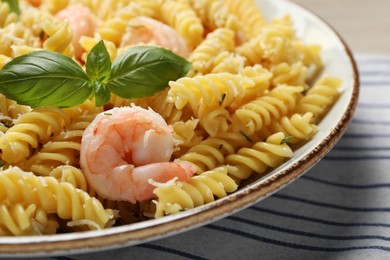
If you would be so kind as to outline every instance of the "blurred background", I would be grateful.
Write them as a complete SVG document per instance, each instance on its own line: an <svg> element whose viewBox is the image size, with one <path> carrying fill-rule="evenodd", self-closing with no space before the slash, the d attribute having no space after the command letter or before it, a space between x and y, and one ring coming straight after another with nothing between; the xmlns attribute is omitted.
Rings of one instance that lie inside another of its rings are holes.
<svg viewBox="0 0 390 260"><path fill-rule="evenodd" d="M390 54L390 0L372 0L370 1L364 0L291 0L303 6L323 19L330 25L343 37L354 53L365 54Z"/></svg>

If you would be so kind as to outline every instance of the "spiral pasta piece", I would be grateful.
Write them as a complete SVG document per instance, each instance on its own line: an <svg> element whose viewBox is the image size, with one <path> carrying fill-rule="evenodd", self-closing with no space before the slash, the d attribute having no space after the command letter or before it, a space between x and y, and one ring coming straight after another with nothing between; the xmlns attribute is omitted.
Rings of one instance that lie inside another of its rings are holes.
<svg viewBox="0 0 390 260"><path fill-rule="evenodd" d="M305 44L299 41L294 41L293 44L294 48L296 48L300 53L302 58L301 59L304 66L308 68L307 76L306 76L308 81L310 82L314 80L319 74L322 70L324 66L320 55L321 47L321 46L313 44Z"/></svg>
<svg viewBox="0 0 390 260"><path fill-rule="evenodd" d="M167 99L167 94L170 88L166 88L165 90L158 92L152 96L148 97L134 99L130 99L122 98L116 95L111 95L110 101L106 107L115 107L130 106L133 104L145 108L150 108L161 115L167 123L171 125L177 122L184 121L188 120L192 115L187 109L177 109L173 103Z"/></svg>
<svg viewBox="0 0 390 260"><path fill-rule="evenodd" d="M210 137L205 140L194 146L181 156L179 160L187 161L192 163L198 167L198 174L208 170L211 170L224 163L225 158L227 155L235 153L235 148L232 144L225 140L220 138L214 138Z"/></svg>
<svg viewBox="0 0 390 260"><path fill-rule="evenodd" d="M159 19L165 22L176 30L184 39L189 47L192 49L200 43L203 39L204 28L201 21L196 14L189 3L183 1L165 0L162 4L159 11Z"/></svg>
<svg viewBox="0 0 390 260"><path fill-rule="evenodd" d="M88 99L81 104L73 107L67 108L62 109L65 113L70 119L72 123L78 122L82 122L86 120L89 121L88 117L90 116L94 116L99 113L103 112L103 108L101 107L97 107L96 108L94 99Z"/></svg>
<svg viewBox="0 0 390 260"><path fill-rule="evenodd" d="M204 105L199 107L198 114L200 124L203 128L207 134L213 137L219 132L223 132L228 130L229 126L229 122L228 122L230 115L228 110L222 107L217 104L208 105L210 106Z"/></svg>
<svg viewBox="0 0 390 260"><path fill-rule="evenodd" d="M302 62L298 62L291 65L285 62L278 64L271 68L271 71L273 75L272 80L272 85L275 86L282 84L284 84L292 86L304 86L306 90L308 87L307 81L310 80L307 78L308 68L304 66Z"/></svg>
<svg viewBox="0 0 390 260"><path fill-rule="evenodd" d="M244 97L240 102L236 104L236 108L255 99L260 96L264 95L269 89L271 85L271 81L274 75L269 70L258 64L252 66L247 66L242 70L241 74L247 78L253 80L254 86L245 88Z"/></svg>
<svg viewBox="0 0 390 260"><path fill-rule="evenodd" d="M61 165L50 171L49 176L56 178L60 183L69 183L77 189L83 190L88 193L91 197L95 197L102 205L105 208L113 208L117 209L122 220L126 221L126 223L130 223L137 222L133 215L133 211L130 211L129 207L135 211L137 206L125 201L114 201L105 199L98 195L88 184L83 172L78 168L68 165Z"/></svg>
<svg viewBox="0 0 390 260"><path fill-rule="evenodd" d="M53 177L59 181L57 182L64 183L68 183L76 188L84 191L88 193L91 197L95 197L102 205L105 208L113 208L118 209L122 220L125 214L128 219L130 212L123 213L125 212L124 206L129 203L122 201L114 201L105 199L98 195L95 190L92 189L88 184L83 172L82 172L80 168L68 165L61 165L49 171L49 176ZM133 221L128 223L135 222Z"/></svg>
<svg viewBox="0 0 390 260"><path fill-rule="evenodd" d="M261 64L269 68L283 62L291 64L299 61L303 58L300 55L299 50L295 42L297 41L293 36L295 35L289 19L283 19L281 20L276 20L272 23L263 27L259 33L248 41L235 49L237 53L246 58L246 65ZM284 27L290 28L288 30Z"/></svg>
<svg viewBox="0 0 390 260"><path fill-rule="evenodd" d="M265 95L258 98L244 105L235 111L233 120L238 128L245 132L245 134L250 135L258 131L263 127L265 127L271 124L273 120L277 120L293 111L296 107L296 104L301 93L304 89L300 86L296 87L294 86L280 85Z"/></svg>
<svg viewBox="0 0 390 260"><path fill-rule="evenodd" d="M219 73L217 74L210 74L203 76L197 76L193 78L187 77L180 78L176 81L172 81L169 83L170 87L168 94L168 101L175 103L176 108L181 109L188 103L193 111L195 116L197 116L199 109L203 106L209 106L214 104L218 104L222 107L227 107L235 103L239 103L244 96L244 89L247 88L253 87L254 81L241 75L236 75L228 73Z"/></svg>
<svg viewBox="0 0 390 260"><path fill-rule="evenodd" d="M14 124L4 135L0 136L0 148L2 151L2 159L7 162L16 164L22 160L30 156L32 149L37 148L39 144L45 144L51 139L52 135L61 132L64 126L69 123L69 117L60 109L53 107L40 107L42 108L37 108L30 112L24 114L14 121Z"/></svg>
<svg viewBox="0 0 390 260"><path fill-rule="evenodd" d="M10 205L0 204L0 236L21 236L34 235L51 234L55 234L59 226L58 222L53 215L48 215L45 211L33 204L25 206L21 203L17 203L14 205Z"/></svg>
<svg viewBox="0 0 390 260"><path fill-rule="evenodd" d="M74 53L74 48L72 44L72 32L70 28L67 20L63 21L59 21L52 19L54 20L45 20L42 26L44 31L48 36L48 37L43 44L44 49L58 52L63 54L69 57L73 57Z"/></svg>
<svg viewBox="0 0 390 260"><path fill-rule="evenodd" d="M175 158L178 158L192 147L200 143L203 139L203 135L196 130L199 120L197 119L190 119L186 121L180 121L176 122L172 125L174 138L179 141L178 147L179 148L175 150L173 154Z"/></svg>
<svg viewBox="0 0 390 260"><path fill-rule="evenodd" d="M50 170L49 176L56 178L59 182L66 182L71 184L75 187L84 191L88 192L88 185L85 177L83 173L80 169L73 166L66 165L62 165L55 168L51 171Z"/></svg>
<svg viewBox="0 0 390 260"><path fill-rule="evenodd" d="M167 97L167 94L170 88L166 88L165 90L157 93L153 96L145 99L146 103L145 105L139 103L143 101L141 100L136 101L137 105L140 105L144 107L149 107L161 115L168 124L173 124L182 120L185 120L190 117L189 112L184 109L180 109L176 108L174 103L170 102Z"/></svg>
<svg viewBox="0 0 390 260"><path fill-rule="evenodd" d="M192 74L205 74L209 73L212 69L213 61L216 56L220 53L224 51L233 51L235 43L234 42L234 33L232 30L225 28L219 28L212 32L207 35L206 39L199 44L192 53L189 58L189 61L192 62Z"/></svg>
<svg viewBox="0 0 390 260"><path fill-rule="evenodd" d="M310 140L314 135L317 131L317 126L312 123L312 119L313 115L310 111L304 114L295 113L289 117L287 116L282 117L279 121L275 121L269 126L265 129L260 130L264 137L279 132L284 132L285 136L289 136L292 138L289 142L289 144L295 144L306 141Z"/></svg>
<svg viewBox="0 0 390 260"><path fill-rule="evenodd" d="M16 119L21 115L31 111L31 108L28 106L20 105L18 104L14 101L6 98L4 95L0 94L0 115L11 118L12 119Z"/></svg>
<svg viewBox="0 0 390 260"><path fill-rule="evenodd" d="M231 154L226 157L224 163L235 167L229 168L229 175L230 175L238 180L243 180L249 178L254 173L263 174L270 168L275 168L279 166L283 163L284 159L292 157L293 152L287 144L282 142L286 137L284 133L278 132L268 137L265 142L257 142L251 147L244 147L238 150L235 154Z"/></svg>
<svg viewBox="0 0 390 260"><path fill-rule="evenodd" d="M262 64L263 60L264 51L261 45L262 38L259 35L258 37L254 37L240 45L240 46L236 47L235 52L236 53L245 58L245 65L248 66L258 64Z"/></svg>
<svg viewBox="0 0 390 260"><path fill-rule="evenodd" d="M50 142L44 145L40 151L34 155L26 162L26 166L23 166L23 169L31 171L38 175L47 176L52 169L60 165L76 165L76 152L80 152L80 143L74 142L65 141L61 142L56 141L54 142Z"/></svg>
<svg viewBox="0 0 390 260"><path fill-rule="evenodd" d="M217 198L223 198L229 193L233 192L237 189L237 185L233 179L227 175L228 167L224 166L225 167L219 167L192 177L188 182L178 182L158 187L153 191L157 196L157 205L155 215L156 218L180 212L181 211L186 210L212 202Z"/></svg>
<svg viewBox="0 0 390 260"><path fill-rule="evenodd" d="M253 1L249 0L243 0L239 1L233 0L224 0L228 8L229 13L234 14L237 16L244 26L245 31L247 36L251 38L259 34L261 30L266 24L262 14L257 5Z"/></svg>
<svg viewBox="0 0 390 260"><path fill-rule="evenodd" d="M31 171L39 175L47 176L55 168L61 165L68 165L79 166L79 159L81 140L84 130L92 121L95 117L97 113L101 112L101 108L98 108L93 105L93 101L87 100L81 105L71 108L63 109L63 112L68 116L71 121L69 124L64 126L62 131L53 135L50 141L42 145L42 148L35 153L22 167L24 170Z"/></svg>
<svg viewBox="0 0 390 260"><path fill-rule="evenodd" d="M303 113L312 112L313 116L312 122L318 122L323 116L331 107L336 101L340 95L339 88L341 84L341 80L334 77L327 76L320 79L311 87L303 98L299 101L297 105L296 112L303 114Z"/></svg>
<svg viewBox="0 0 390 260"><path fill-rule="evenodd" d="M299 61L300 57L298 49L294 47L293 42L287 36L277 29L273 28L268 28L270 29L265 29L262 35L262 39L260 43L262 48L263 58L262 63L270 67L271 65L278 64L284 62L291 64Z"/></svg>
<svg viewBox="0 0 390 260"><path fill-rule="evenodd" d="M211 66L211 73L218 73L227 72L233 74L240 74L242 71L244 67L245 62L245 58L235 53L227 51L224 51L220 53L213 59Z"/></svg>
<svg viewBox="0 0 390 260"><path fill-rule="evenodd" d="M228 28L234 31L238 32L243 29L243 25L236 15L229 13L227 6L224 0L190 0L191 4L194 9L197 13L200 18L207 29L212 31L218 28Z"/></svg>
<svg viewBox="0 0 390 260"><path fill-rule="evenodd" d="M293 26L293 22L290 15L284 15L284 16L272 19L271 23L265 27L267 28L271 28L274 30L278 31L283 35L289 40L296 42L297 39L295 30Z"/></svg>
<svg viewBox="0 0 390 260"><path fill-rule="evenodd" d="M236 150L242 147L243 147L251 146L252 143L258 141L262 139L262 136L258 136L257 134L252 135L248 135L246 134L242 131L237 131L233 129L234 125L230 125L228 131L224 132L220 132L213 138L220 139L221 139L229 143Z"/></svg>
<svg viewBox="0 0 390 260"><path fill-rule="evenodd" d="M111 210L105 210L101 204L96 198L92 197L82 190L75 188L72 184L64 182L59 182L53 177L44 177L36 176L31 173L23 171L16 167L12 167L0 173L0 184L1 188L0 195L0 201L7 201L12 204L21 203L28 205L34 204L46 211L48 214L55 213L62 219L67 220L71 220L70 225L85 225L90 229L94 229L103 228L111 225L114 218L114 212Z"/></svg>
<svg viewBox="0 0 390 260"><path fill-rule="evenodd" d="M103 22L101 26L99 26L98 31L102 39L107 40L113 42L116 46L120 46L122 36L125 32L127 27L129 26L128 21L138 16L156 17L158 9L160 5L159 0L137 0L131 2L127 5L117 11L113 17Z"/></svg>
<svg viewBox="0 0 390 260"><path fill-rule="evenodd" d="M92 121L95 118L96 114L91 114L93 115L81 116L75 119L69 125L65 126L63 131L53 136L50 142L44 144L41 149L34 154L31 158L27 160L26 164L22 167L24 170L31 171L39 175L46 176L55 168L61 165L79 166L79 159L81 144L81 139L85 129Z"/></svg>

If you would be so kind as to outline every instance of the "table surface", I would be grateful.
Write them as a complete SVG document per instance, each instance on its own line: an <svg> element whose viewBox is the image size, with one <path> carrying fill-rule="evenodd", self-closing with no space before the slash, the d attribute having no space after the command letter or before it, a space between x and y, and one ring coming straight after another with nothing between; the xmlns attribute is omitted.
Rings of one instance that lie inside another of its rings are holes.
<svg viewBox="0 0 390 260"><path fill-rule="evenodd" d="M343 37L354 53L375 54L390 54L390 0L374 0L370 1L364 0L307 0L291 0L298 3L319 16L335 29Z"/></svg>

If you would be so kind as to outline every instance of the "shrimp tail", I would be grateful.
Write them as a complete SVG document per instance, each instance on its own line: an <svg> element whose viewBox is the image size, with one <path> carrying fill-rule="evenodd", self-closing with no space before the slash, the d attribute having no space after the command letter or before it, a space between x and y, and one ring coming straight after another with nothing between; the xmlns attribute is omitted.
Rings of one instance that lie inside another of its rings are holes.
<svg viewBox="0 0 390 260"><path fill-rule="evenodd" d="M134 168L134 170L132 174L132 178L134 183L134 193L136 201L143 201L148 200L155 197L153 192L156 187L156 183L166 183L172 180L175 180L184 182L188 182L189 180L198 169L192 164L188 162L176 160L173 162L164 162L154 163L139 167Z"/></svg>

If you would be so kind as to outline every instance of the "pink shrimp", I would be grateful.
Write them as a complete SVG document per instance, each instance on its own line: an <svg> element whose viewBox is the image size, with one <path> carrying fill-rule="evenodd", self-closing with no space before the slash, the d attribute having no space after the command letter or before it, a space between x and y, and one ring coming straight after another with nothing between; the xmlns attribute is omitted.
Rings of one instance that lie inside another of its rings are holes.
<svg viewBox="0 0 390 260"><path fill-rule="evenodd" d="M134 18L129 21L129 25L125 33L122 37L121 46L126 46L140 43L149 44L154 44L164 48L166 48L179 55L185 58L189 56L189 51L186 43L184 39L171 27L161 22L151 18L143 16L139 16Z"/></svg>
<svg viewBox="0 0 390 260"><path fill-rule="evenodd" d="M82 36L93 36L97 26L96 18L90 9L80 4L74 4L76 5L71 5L57 13L55 17L61 20L68 20L70 29L72 30L73 35L72 42L75 52L75 58L80 59L84 50L83 49L80 44L79 41Z"/></svg>
<svg viewBox="0 0 390 260"><path fill-rule="evenodd" d="M196 167L190 163L177 160L169 163L176 142L172 135L172 131L161 116L152 110L148 110L135 106L112 109L97 115L95 119L86 129L83 135L80 156L80 163L89 184L98 194L105 198L113 200L124 200L133 203L150 199L154 197L153 191L155 187L153 181L159 183L165 183L175 178L180 181L187 181L196 171Z"/></svg>

